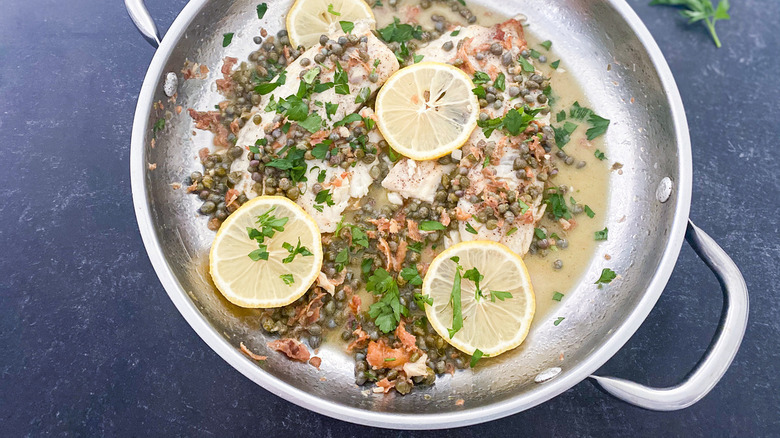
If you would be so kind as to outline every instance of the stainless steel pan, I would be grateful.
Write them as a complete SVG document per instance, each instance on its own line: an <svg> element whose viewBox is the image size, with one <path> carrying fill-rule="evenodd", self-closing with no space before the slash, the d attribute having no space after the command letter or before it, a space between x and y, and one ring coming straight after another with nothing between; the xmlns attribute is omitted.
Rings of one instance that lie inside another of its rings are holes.
<svg viewBox="0 0 780 438"><path fill-rule="evenodd" d="M624 164L622 174L611 172L609 203L610 238L602 249L612 257L608 265L622 276L605 289L597 289L588 275L555 313L566 316L566 324L557 327L545 320L538 324L521 347L478 369L439 379L434 386L406 395L364 395L354 384L352 359L330 344L321 348L322 370L290 361L267 350L257 312L231 306L209 285L206 269L207 251L213 236L196 212L196 200L171 187L196 167L197 150L211 143L206 134L193 137L190 117L172 111L174 105L198 109L211 108L222 99L211 85L224 55L243 57L252 50L251 38L259 29L255 8L259 0L190 0L162 40L141 0L125 0L136 27L157 47L140 92L132 135L131 162L132 192L141 235L156 272L178 310L208 345L241 373L271 392L308 409L343 420L382 427L416 429L453 427L488 421L527 409L550 399L590 376L607 391L632 404L659 411L686 408L707 394L726 371L739 347L747 323L748 299L746 285L737 267L713 240L689 221L692 171L688 127L679 93L667 64L647 29L623 0L514 0L511 11L526 14L539 37L552 39L569 69L584 84L595 111L613 120L606 138L610 158ZM615 378L591 375L627 341L650 312L668 281L685 237L722 282L725 303L721 327L703 360L684 382L672 388L652 388ZM168 73L179 73L186 59L206 64L213 70L209 81L173 81ZM271 33L283 27L283 18L292 0L266 0L270 9L262 23ZM237 350L240 341L270 358L260 367ZM155 134L152 128L160 113L151 106L161 100L170 113L165 129ZM177 103L168 103L163 90L167 76L169 91L176 87ZM499 0L481 0L486 6L505 11L508 4ZM233 43L223 50L222 34L235 31ZM598 273L605 262L594 260L587 272Z"/></svg>

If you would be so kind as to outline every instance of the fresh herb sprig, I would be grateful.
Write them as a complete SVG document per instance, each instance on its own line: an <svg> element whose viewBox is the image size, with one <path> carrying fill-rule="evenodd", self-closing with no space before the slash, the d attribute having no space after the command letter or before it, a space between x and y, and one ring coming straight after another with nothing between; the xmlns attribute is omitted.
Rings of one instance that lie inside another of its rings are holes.
<svg viewBox="0 0 780 438"><path fill-rule="evenodd" d="M407 308L401 304L398 286L395 279L389 272L382 268L378 268L369 278L366 284L366 289L376 295L381 295L381 299L370 306L369 311L369 316L374 319L377 326L382 332L387 333L391 332L398 326L401 316L408 316L409 312Z"/></svg>
<svg viewBox="0 0 780 438"><path fill-rule="evenodd" d="M721 48L721 43L715 29L715 23L720 20L729 20L730 16L728 12L730 5L728 0L721 0L715 8L710 0L653 0L649 5L656 5L679 6L686 8L680 11L681 15L689 19L689 24L699 22L703 22L708 30L717 48Z"/></svg>

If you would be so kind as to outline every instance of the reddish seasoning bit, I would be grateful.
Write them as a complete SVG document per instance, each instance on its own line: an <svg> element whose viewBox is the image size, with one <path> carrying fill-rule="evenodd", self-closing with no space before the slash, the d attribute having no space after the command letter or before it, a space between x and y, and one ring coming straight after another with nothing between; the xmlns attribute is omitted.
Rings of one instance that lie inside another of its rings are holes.
<svg viewBox="0 0 780 438"><path fill-rule="evenodd" d="M284 354L290 359L302 362L308 362L311 356L306 346L296 339L288 338L278 339L267 344L271 348Z"/></svg>
<svg viewBox="0 0 780 438"><path fill-rule="evenodd" d="M264 356L258 355L247 348L243 342L241 342L240 345L240 350L246 355L252 359L256 360L257 361L263 361L267 360L267 356Z"/></svg>

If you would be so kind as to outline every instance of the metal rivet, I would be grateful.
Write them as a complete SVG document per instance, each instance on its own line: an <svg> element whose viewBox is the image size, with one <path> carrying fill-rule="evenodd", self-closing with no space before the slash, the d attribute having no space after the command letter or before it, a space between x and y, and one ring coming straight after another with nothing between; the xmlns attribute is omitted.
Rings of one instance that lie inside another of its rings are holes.
<svg viewBox="0 0 780 438"><path fill-rule="evenodd" d="M656 198L662 203L666 202L671 196L673 183L669 177L664 177L660 182L657 188L656 193Z"/></svg>
<svg viewBox="0 0 780 438"><path fill-rule="evenodd" d="M174 72L170 72L166 74L166 75L163 87L164 92L168 97L172 97L176 93L178 82L177 76Z"/></svg>
<svg viewBox="0 0 780 438"><path fill-rule="evenodd" d="M562 370L560 367L551 367L539 373L533 380L537 383L542 383L546 381L550 380L557 376Z"/></svg>

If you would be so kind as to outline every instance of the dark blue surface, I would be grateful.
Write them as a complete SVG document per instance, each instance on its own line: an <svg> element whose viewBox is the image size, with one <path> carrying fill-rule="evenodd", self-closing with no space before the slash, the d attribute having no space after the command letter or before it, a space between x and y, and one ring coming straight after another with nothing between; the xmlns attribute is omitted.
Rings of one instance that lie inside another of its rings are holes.
<svg viewBox="0 0 780 438"><path fill-rule="evenodd" d="M138 235L129 188L129 142L136 97L153 51L135 30L118 0L43 1L5 0L0 7L0 274L0 428L2 436L53 434L129 436L283 435L286 430L305 436L428 436L425 432L396 432L356 426L314 414L271 395L232 369L200 340L172 305L154 274ZM732 21L717 24L724 47L716 51L703 26L686 26L673 9L647 6L645 0L631 0L668 59L685 103L692 136L694 163L693 220L718 240L743 270L751 295L751 318L741 351L720 384L704 399L689 409L668 413L649 412L624 404L583 382L548 403L508 418L475 427L429 433L433 436L780 436L780 193L780 2L772 0L732 2ZM718 283L687 246L681 255L667 290L638 332L600 372L655 385L672 385L684 376L699 359L715 331L722 303ZM167 28L186 1L147 1L160 27Z"/></svg>

